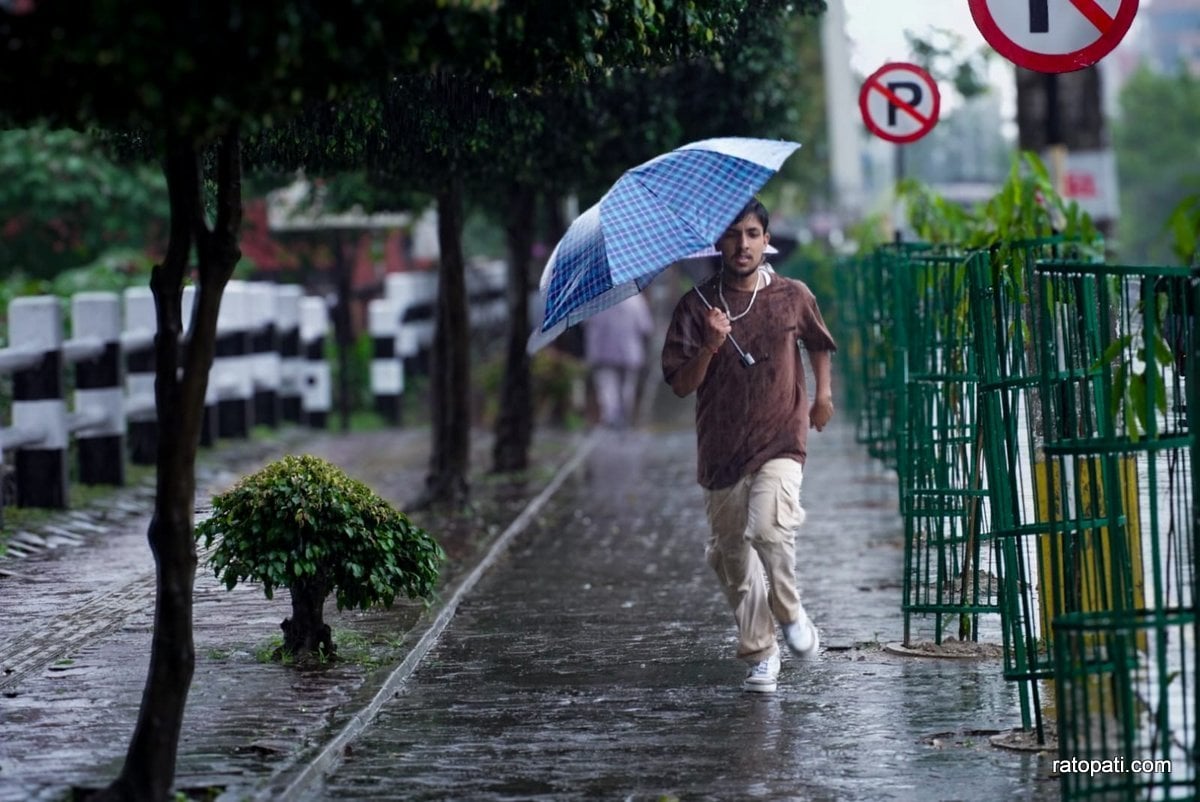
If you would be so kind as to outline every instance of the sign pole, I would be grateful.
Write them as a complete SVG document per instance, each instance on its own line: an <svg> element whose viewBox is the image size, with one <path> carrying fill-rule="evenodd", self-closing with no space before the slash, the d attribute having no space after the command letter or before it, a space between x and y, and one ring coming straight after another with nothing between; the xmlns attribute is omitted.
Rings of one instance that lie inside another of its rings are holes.
<svg viewBox="0 0 1200 802"><path fill-rule="evenodd" d="M1045 125L1046 146L1050 162L1050 169L1054 187L1060 196L1066 197L1066 183L1068 147L1062 129L1059 88L1059 73L1044 73L1043 78L1045 87L1047 110Z"/></svg>

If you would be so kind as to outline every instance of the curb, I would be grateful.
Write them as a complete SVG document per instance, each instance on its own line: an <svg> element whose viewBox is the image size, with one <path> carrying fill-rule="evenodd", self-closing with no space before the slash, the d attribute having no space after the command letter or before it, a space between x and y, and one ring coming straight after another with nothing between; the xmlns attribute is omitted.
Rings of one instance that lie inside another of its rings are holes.
<svg viewBox="0 0 1200 802"><path fill-rule="evenodd" d="M573 454L562 464L552 479L496 539L483 557L460 583L401 663L389 674L367 704L352 715L347 723L310 757L297 758L285 765L255 793L253 798L262 802L279 799L293 799L298 797L308 785L335 767L347 746L365 730L388 699L395 695L416 669L453 619L462 600L471 592L482 577L504 554L515 537L523 531L596 445L597 435L593 432L580 443Z"/></svg>

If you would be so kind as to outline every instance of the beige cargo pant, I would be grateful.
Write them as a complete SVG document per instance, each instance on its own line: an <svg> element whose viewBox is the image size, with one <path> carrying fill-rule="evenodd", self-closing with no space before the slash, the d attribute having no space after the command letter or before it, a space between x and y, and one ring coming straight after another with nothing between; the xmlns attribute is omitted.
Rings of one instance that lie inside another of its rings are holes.
<svg viewBox="0 0 1200 802"><path fill-rule="evenodd" d="M805 615L798 593L795 569L795 533L806 517L798 499L804 471L798 462L785 458L768 461L759 471L746 476L730 487L705 491L706 511L712 533L706 551L706 560L715 572L733 612L738 634L737 657L752 664L765 659L776 649L775 622L788 623L799 620Z"/></svg>

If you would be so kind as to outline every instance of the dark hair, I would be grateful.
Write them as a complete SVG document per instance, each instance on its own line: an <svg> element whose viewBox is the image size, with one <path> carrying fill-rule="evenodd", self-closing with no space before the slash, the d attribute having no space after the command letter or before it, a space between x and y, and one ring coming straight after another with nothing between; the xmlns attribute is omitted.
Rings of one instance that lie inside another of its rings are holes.
<svg viewBox="0 0 1200 802"><path fill-rule="evenodd" d="M732 222L735 223L739 222L748 216L752 215L758 219L762 226L764 233L768 231L769 225L769 213L765 206L756 198L752 198L742 209L736 216Z"/></svg>

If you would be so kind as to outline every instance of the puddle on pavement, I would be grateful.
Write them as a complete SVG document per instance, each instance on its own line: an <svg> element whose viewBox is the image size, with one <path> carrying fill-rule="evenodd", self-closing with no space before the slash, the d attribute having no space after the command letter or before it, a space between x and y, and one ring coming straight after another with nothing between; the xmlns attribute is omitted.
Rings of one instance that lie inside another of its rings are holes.
<svg viewBox="0 0 1200 802"><path fill-rule="evenodd" d="M920 743L938 749L961 748L974 748L989 745L992 737L1001 734L1002 730L986 729L969 729L956 732L943 732L927 736L921 739Z"/></svg>

